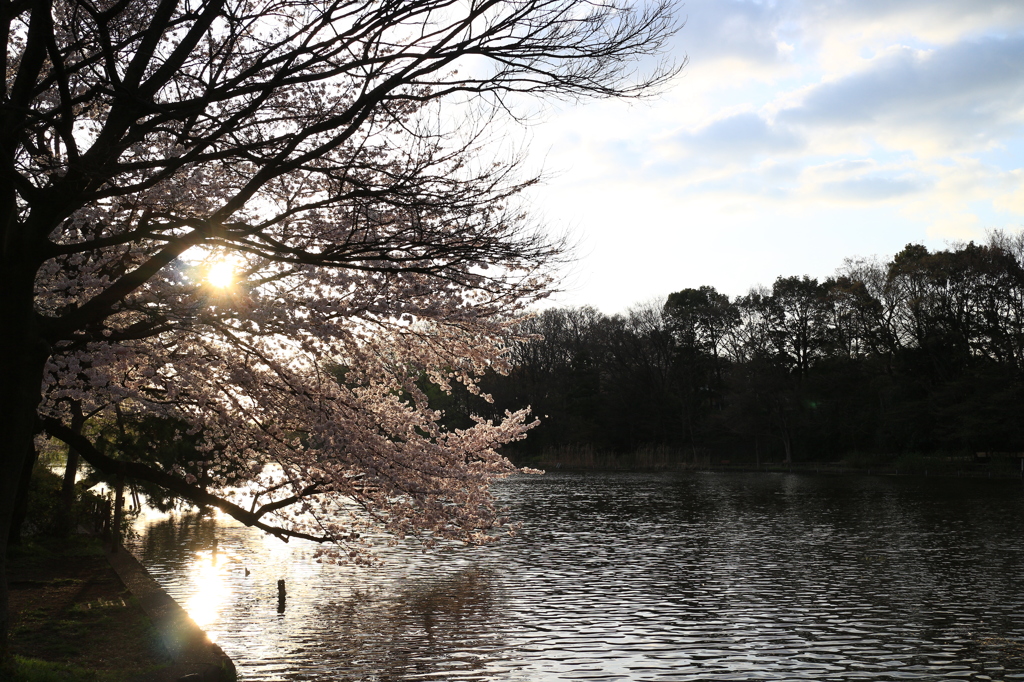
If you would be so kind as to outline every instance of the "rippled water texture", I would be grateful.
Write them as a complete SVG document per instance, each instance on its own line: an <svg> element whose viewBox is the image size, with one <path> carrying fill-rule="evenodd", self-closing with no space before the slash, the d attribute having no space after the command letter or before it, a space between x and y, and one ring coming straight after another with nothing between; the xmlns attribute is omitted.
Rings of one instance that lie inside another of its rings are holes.
<svg viewBox="0 0 1024 682"><path fill-rule="evenodd" d="M497 546L434 554L398 549L383 568L363 569L318 565L310 545L281 543L226 521L183 517L149 524L136 550L146 565L236 662L243 680L601 680L851 680L1024 679L1024 491L1019 481L742 474L549 474L503 482L501 492L525 526L522 536ZM277 579L285 578L289 596L283 613L278 613Z"/></svg>

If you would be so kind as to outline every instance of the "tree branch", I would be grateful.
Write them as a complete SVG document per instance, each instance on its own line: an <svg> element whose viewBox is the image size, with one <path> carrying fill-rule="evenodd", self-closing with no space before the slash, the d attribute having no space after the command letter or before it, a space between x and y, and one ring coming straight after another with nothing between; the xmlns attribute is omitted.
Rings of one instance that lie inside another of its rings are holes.
<svg viewBox="0 0 1024 682"><path fill-rule="evenodd" d="M319 543L330 542L334 539L331 535L316 536L285 528L269 525L260 520L265 514L302 501L305 496L315 493L320 485L312 484L296 495L263 505L252 513L200 487L189 484L177 477L137 462L128 462L114 459L103 454L84 436L52 417L42 418L42 425L47 433L72 447L92 466L104 474L111 476L119 475L156 484L173 493L198 505L218 508L245 525L257 528L286 542L291 538L299 538Z"/></svg>

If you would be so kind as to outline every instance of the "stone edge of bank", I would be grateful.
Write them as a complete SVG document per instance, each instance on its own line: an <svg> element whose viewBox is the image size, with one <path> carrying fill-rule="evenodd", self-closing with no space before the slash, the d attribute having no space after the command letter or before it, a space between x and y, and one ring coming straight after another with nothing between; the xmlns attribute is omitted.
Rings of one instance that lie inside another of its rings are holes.
<svg viewBox="0 0 1024 682"><path fill-rule="evenodd" d="M233 662L217 644L213 643L176 601L160 587L140 562L127 549L121 548L114 550L107 548L105 554L110 564L125 586L138 601L141 607L153 624L162 642L173 661L169 679L191 682L236 682L237 675Z"/></svg>

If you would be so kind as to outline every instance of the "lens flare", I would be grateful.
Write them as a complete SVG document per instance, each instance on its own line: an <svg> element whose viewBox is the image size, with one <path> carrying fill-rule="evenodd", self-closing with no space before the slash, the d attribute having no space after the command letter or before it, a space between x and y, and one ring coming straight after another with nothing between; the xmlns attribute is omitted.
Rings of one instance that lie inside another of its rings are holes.
<svg viewBox="0 0 1024 682"><path fill-rule="evenodd" d="M223 260L212 263L207 273L206 279L212 286L220 288L227 288L231 286L235 283L236 275L234 263Z"/></svg>

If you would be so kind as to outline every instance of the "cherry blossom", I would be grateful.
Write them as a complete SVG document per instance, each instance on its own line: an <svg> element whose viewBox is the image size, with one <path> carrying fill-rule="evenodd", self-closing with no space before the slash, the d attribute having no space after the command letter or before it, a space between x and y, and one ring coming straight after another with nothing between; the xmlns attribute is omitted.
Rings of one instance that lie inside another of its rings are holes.
<svg viewBox="0 0 1024 682"><path fill-rule="evenodd" d="M335 557L357 559L379 533L438 541L481 542L510 527L489 493L489 483L516 470L500 453L501 445L524 437L532 423L525 409L460 430L445 430L420 387L424 376L446 391L458 383L477 393L481 373L505 370L504 348L514 319L548 294L566 246L532 223L520 197L537 179L523 174L516 154L492 151L508 126L539 98L643 96L669 80L678 68L657 60L675 26L670 3L579 3L566 0L309 3L290 0L52 0L8 4L0 156L3 400L4 455L0 473L0 534L4 539L34 459L33 439L41 432L63 441L104 474L149 482L197 505L210 506L282 538L305 537L335 546ZM177 441L185 460L159 463L143 455ZM234 274L210 283L209 267L227 258ZM6 591L0 600L0 642L6 642ZM103 438L104 428L129 432L135 436Z"/></svg>

